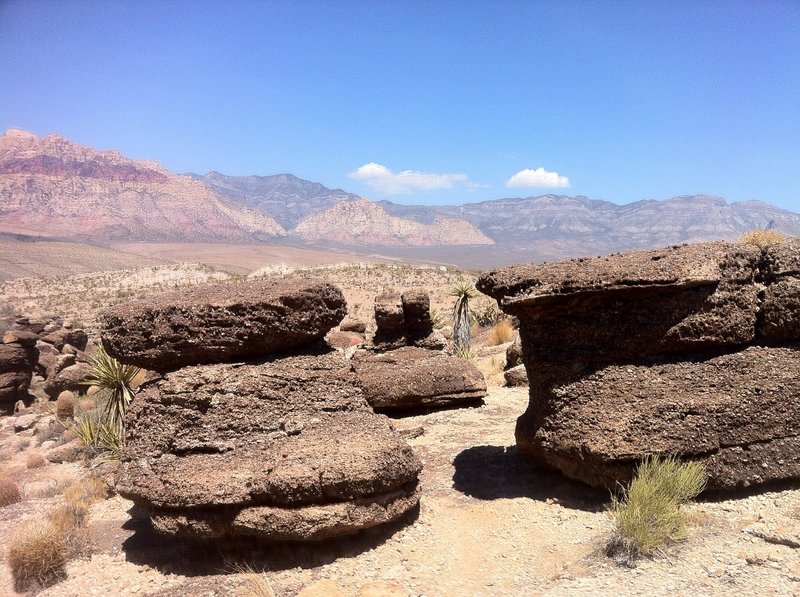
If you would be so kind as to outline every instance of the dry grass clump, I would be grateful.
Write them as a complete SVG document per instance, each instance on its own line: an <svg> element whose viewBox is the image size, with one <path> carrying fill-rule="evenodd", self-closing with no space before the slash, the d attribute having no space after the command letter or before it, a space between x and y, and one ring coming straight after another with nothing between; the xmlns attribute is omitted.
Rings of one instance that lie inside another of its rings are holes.
<svg viewBox="0 0 800 597"><path fill-rule="evenodd" d="M27 519L12 537L9 543L7 561L12 573L17 591L24 591L52 584L65 576L64 566L68 560L70 550L67 539L51 520L38 518Z"/></svg>
<svg viewBox="0 0 800 597"><path fill-rule="evenodd" d="M22 501L22 491L17 481L6 475L1 477L0 478L0 507L4 507Z"/></svg>
<svg viewBox="0 0 800 597"><path fill-rule="evenodd" d="M49 585L62 579L65 575L64 567L69 560L84 554L88 551L90 543L86 525L89 506L107 496L108 488L105 483L94 477L87 477L75 483L64 492L65 503L57 507L45 517L26 520L12 538L9 544L7 558L18 592Z"/></svg>
<svg viewBox="0 0 800 597"><path fill-rule="evenodd" d="M763 249L786 242L787 237L777 230L765 229L754 229L743 234L739 239L741 243L753 245Z"/></svg>
<svg viewBox="0 0 800 597"><path fill-rule="evenodd" d="M241 594L247 597L277 597L270 583L266 573L257 571L247 564L234 567L234 572L244 575L244 590Z"/></svg>
<svg viewBox="0 0 800 597"><path fill-rule="evenodd" d="M610 542L607 551L609 555L623 557L627 563L632 563L638 556L651 556L669 543L685 539L687 535L687 517L681 506L696 496L705 489L706 477L702 464L694 462L682 462L673 456L663 459L648 457L639 465L636 475L628 488L623 489L620 497L614 496L609 509L614 525L614 536Z"/></svg>
<svg viewBox="0 0 800 597"><path fill-rule="evenodd" d="M40 453L36 452L29 455L26 460L26 467L29 469L42 468L46 463L46 458Z"/></svg>
<svg viewBox="0 0 800 597"><path fill-rule="evenodd" d="M491 346L495 346L513 341L514 335L514 328L510 321L503 319L496 323L489 329L488 336L488 344Z"/></svg>

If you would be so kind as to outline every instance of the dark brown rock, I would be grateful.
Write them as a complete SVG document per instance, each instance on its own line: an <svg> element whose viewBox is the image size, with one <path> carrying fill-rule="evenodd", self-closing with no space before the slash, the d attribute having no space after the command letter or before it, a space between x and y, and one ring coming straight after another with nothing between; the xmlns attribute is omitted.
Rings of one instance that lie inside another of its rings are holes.
<svg viewBox="0 0 800 597"><path fill-rule="evenodd" d="M523 356L521 340L517 337L507 349L506 354L505 370L509 370L523 364Z"/></svg>
<svg viewBox="0 0 800 597"><path fill-rule="evenodd" d="M353 360L355 371L366 398L372 407L381 410L394 410L411 409L426 406L452 406L480 401L486 396L486 384L480 371L470 361L440 352L413 347L406 347L384 353L358 353Z"/></svg>
<svg viewBox="0 0 800 597"><path fill-rule="evenodd" d="M350 320L346 320L341 323L339 327L340 331L347 332L352 332L364 335L366 332L367 325L364 321Z"/></svg>
<svg viewBox="0 0 800 597"><path fill-rule="evenodd" d="M259 280L240 283L196 286L176 292L116 306L101 314L102 342L107 351L121 361L156 371L169 371L188 365L223 362L251 358L310 345L322 339L327 332L341 321L346 312L345 300L340 290L331 284L288 279L284 280Z"/></svg>
<svg viewBox="0 0 800 597"><path fill-rule="evenodd" d="M200 538L247 535L269 540L296 540L319 539L353 532L397 518L418 504L417 485L420 463L386 417L372 413L347 361L336 353L278 358L258 364L225 364L188 367L169 374L146 387L133 402L126 421L126 446L122 455L117 486L119 493L145 509L161 532Z"/></svg>
<svg viewBox="0 0 800 597"><path fill-rule="evenodd" d="M376 330L373 340L374 348L382 351L393 350L406 346L415 346L432 350L442 350L446 344L444 337L433 328L433 323L430 316L430 300L427 292L420 289L414 289L406 292L401 295L391 294L381 295L375 298L375 308Z"/></svg>
<svg viewBox="0 0 800 597"><path fill-rule="evenodd" d="M52 399L56 399L63 391L71 391L76 393L85 392L86 388L85 380L91 369L90 365L86 363L76 363L62 369L56 374L46 379L44 386L45 393Z"/></svg>
<svg viewBox="0 0 800 597"><path fill-rule="evenodd" d="M3 336L0 345L0 412L11 412L16 402L27 397L33 373L38 357L38 351L36 347L36 336L32 333L20 331L6 331Z"/></svg>
<svg viewBox="0 0 800 597"><path fill-rule="evenodd" d="M790 243L766 249L727 243L707 243L539 265L525 265L483 274L477 288L497 299L504 311L519 317L524 363L530 375L530 405L517 424L516 436L519 449L540 465L552 467L587 483L611 488L629 479L637 463L647 454L671 454L705 463L711 488L729 488L800 476L800 385L796 373L800 368L800 299L800 243Z"/></svg>
<svg viewBox="0 0 800 597"><path fill-rule="evenodd" d="M504 374L504 378L507 386L513 387L528 386L528 381L527 372L524 365L522 364L506 370Z"/></svg>
<svg viewBox="0 0 800 597"><path fill-rule="evenodd" d="M73 346L79 350L84 350L88 342L88 337L85 331L81 329L72 329L62 328L41 337L41 341L51 344L60 351L68 344Z"/></svg>

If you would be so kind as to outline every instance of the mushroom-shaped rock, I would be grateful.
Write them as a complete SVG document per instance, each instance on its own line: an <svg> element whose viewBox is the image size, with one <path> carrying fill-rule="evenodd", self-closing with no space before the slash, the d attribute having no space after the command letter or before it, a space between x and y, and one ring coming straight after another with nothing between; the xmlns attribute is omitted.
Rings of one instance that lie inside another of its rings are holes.
<svg viewBox="0 0 800 597"><path fill-rule="evenodd" d="M384 353L360 353L353 358L353 365L360 385L367 400L373 408L386 411L408 409L431 406L441 407L475 403L486 397L487 387L482 374L473 363L465 359L440 352L414 347L405 347Z"/></svg>
<svg viewBox="0 0 800 597"><path fill-rule="evenodd" d="M710 489L743 486L800 476L800 327L796 313L800 276L800 240L765 249L722 242L687 245L537 265L517 266L483 274L477 282L478 289L498 300L503 310L519 318L524 362L529 375L530 401L527 411L517 422L516 437L520 450L540 465L550 466L587 483L611 488L630 478L636 464L648 454L671 454L705 463Z"/></svg>
<svg viewBox="0 0 800 597"><path fill-rule="evenodd" d="M174 370L187 365L218 363L257 357L310 345L322 339L328 331L339 323L346 314L346 303L341 291L331 284L290 279L276 280L258 280L229 284L203 285L115 306L100 315L102 342L108 352L122 362L161 372Z"/></svg>
<svg viewBox="0 0 800 597"><path fill-rule="evenodd" d="M336 354L281 357L259 363L188 366L146 386L133 403L126 420L126 446L123 450L117 486L120 493L147 511L159 532L197 538L249 536L271 541L314 540L348 534L398 518L419 504L417 481L422 465L386 417L372 412L365 400L347 360Z"/></svg>

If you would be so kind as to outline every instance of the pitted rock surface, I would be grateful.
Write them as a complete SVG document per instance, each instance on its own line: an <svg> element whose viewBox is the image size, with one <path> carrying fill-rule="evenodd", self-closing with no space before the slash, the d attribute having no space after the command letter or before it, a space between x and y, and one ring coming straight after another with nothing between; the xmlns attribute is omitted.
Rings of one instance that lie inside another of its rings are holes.
<svg viewBox="0 0 800 597"><path fill-rule="evenodd" d="M16 401L27 397L34 369L38 359L38 351L36 347L36 335L28 332L20 331L9 331L4 334L0 343L0 411L6 411L11 412Z"/></svg>
<svg viewBox="0 0 800 597"><path fill-rule="evenodd" d="M418 408L426 406L453 406L480 401L486 396L487 388L482 374L474 364L465 359L440 352L413 347L405 347L384 353L360 353L354 357L353 364L359 383L367 400L373 408L386 411Z"/></svg>
<svg viewBox="0 0 800 597"><path fill-rule="evenodd" d="M110 354L123 362L160 372L173 370L189 365L217 363L257 357L310 345L322 339L326 333L343 319L346 313L346 302L340 290L328 283L293 280L255 280L233 284L202 285L167 294L115 306L101 314L99 318L103 345Z"/></svg>
<svg viewBox="0 0 800 597"><path fill-rule="evenodd" d="M396 519L418 504L417 479L422 465L385 416L374 414L367 403L347 360L335 354L280 357L260 363L204 365L184 368L148 385L132 404L126 423L126 446L122 455L117 488L120 493L146 510L160 531L199 538L248 535L268 540L307 540L346 534Z"/></svg>
<svg viewBox="0 0 800 597"><path fill-rule="evenodd" d="M428 293L421 289L413 289L401 294L384 294L376 297L374 307L376 327L373 343L375 349L383 351L394 350L408 345L433 350L442 350L446 344L444 337L433 326L433 322L430 316L430 299Z"/></svg>
<svg viewBox="0 0 800 597"><path fill-rule="evenodd" d="M504 311L519 317L524 361L530 383L530 404L517 424L516 437L520 450L541 465L557 468L569 476L591 484L612 488L629 479L636 464L647 454L673 454L705 463L711 488L746 486L774 480L800 477L800 326L796 309L800 306L800 241L795 240L767 249L724 242L699 244L538 265L525 265L486 273L477 281L479 290L497 299Z"/></svg>

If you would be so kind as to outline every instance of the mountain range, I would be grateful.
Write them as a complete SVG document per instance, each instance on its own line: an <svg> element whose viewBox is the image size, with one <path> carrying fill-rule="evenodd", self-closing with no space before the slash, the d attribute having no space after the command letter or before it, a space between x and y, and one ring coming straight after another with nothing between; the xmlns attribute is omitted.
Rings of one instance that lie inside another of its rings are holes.
<svg viewBox="0 0 800 597"><path fill-rule="evenodd" d="M402 205L386 201L375 202L287 174L267 176L227 176L215 171L205 175L173 173L155 162L131 160L114 151L101 151L73 143L55 134L39 138L25 131L9 130L0 139L0 232L104 244L129 241L161 242L286 243L299 246L338 247L482 267L527 260L535 261L613 252L628 249L718 239L734 239L752 228L773 228L792 236L800 236L800 215L760 201L728 203L723 198L705 195L684 196L663 200L646 200L624 205L577 196L554 195L520 198L507 198L449 206Z"/></svg>

